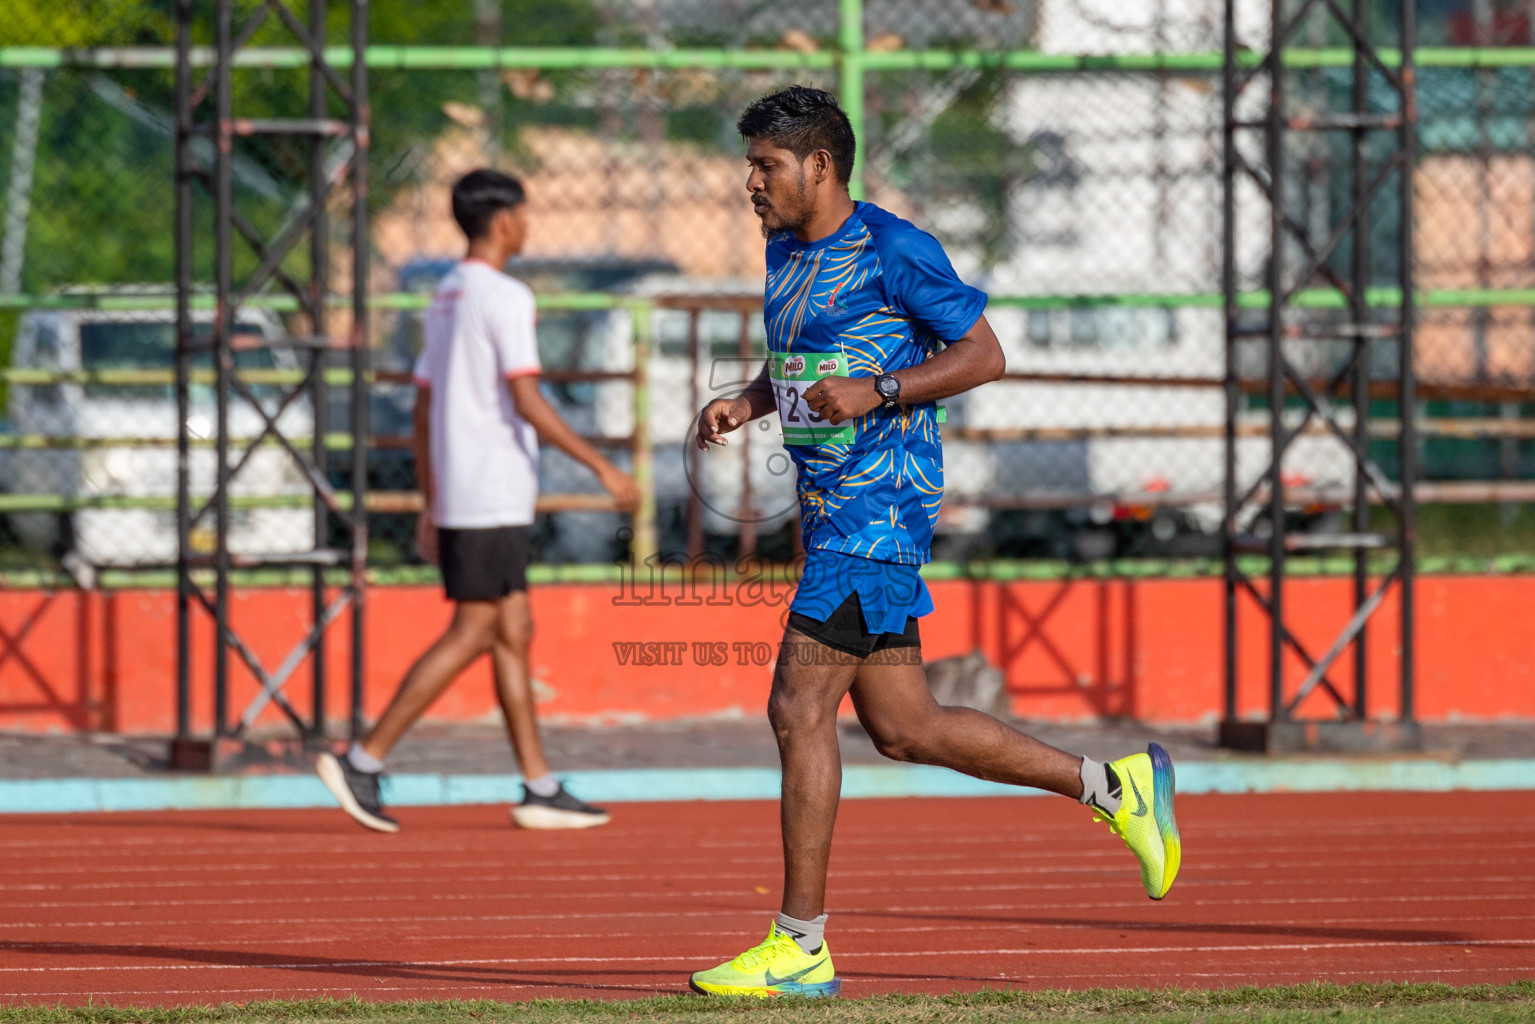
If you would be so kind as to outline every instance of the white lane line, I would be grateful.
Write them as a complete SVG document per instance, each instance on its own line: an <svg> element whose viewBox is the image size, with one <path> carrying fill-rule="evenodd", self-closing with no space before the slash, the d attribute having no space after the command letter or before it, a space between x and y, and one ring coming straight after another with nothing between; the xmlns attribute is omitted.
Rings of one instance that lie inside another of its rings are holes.
<svg viewBox="0 0 1535 1024"><path fill-rule="evenodd" d="M273 995L290 998L304 995L403 992L409 993L524 990L543 991L600 991L623 990L661 994L681 994L687 991L684 983L626 984L617 983L604 985L554 981L533 983L508 981L491 984L415 985L372 985L364 989L351 985L276 987L129 990L125 989L70 990L31 992L0 999L0 1005L21 1006L34 999L93 998L136 996L164 996L231 997L239 995ZM1387 969L1372 971L1296 971L1264 970L1260 972L1158 972L1158 979L1187 978L1212 979L1274 985L1275 979L1326 980L1341 977L1411 982L1430 977L1495 974L1529 974L1524 967L1448 968L1419 967L1401 971ZM1146 973L1093 972L1089 973L1017 976L1004 973L985 978L961 979L979 983L996 980L1030 983L1058 987L1062 979L1082 979L1092 987L1102 987L1094 979L1126 979L1144 983ZM875 991L887 983L911 982L952 986L955 979L939 976L903 975L882 975L877 978L847 977L844 984Z"/></svg>
<svg viewBox="0 0 1535 1024"><path fill-rule="evenodd" d="M661 890L606 892L562 891L446 893L438 892L419 893L404 897L398 894L305 894L304 903L413 901L508 900L593 900L626 901L743 898L755 895L744 887L720 890ZM269 896L227 899L146 899L8 902L0 905L13 910L78 910L117 907L152 908L158 907L270 905L273 901ZM1034 882L1014 884L914 886L899 886L901 894L1042 891L1081 888L1081 882L1055 883ZM1230 889L1294 886L1294 881L1279 879L1213 879L1196 877L1181 880L1180 894L1193 889L1223 888ZM1535 883L1535 874L1434 878L1434 886L1448 887L1458 885L1508 885L1528 888ZM1350 893L1372 885L1399 887L1402 880L1389 878L1334 878L1327 881ZM838 897L891 894L891 887L835 889ZM1510 898L1503 894L1471 895L1451 897L1472 900L1483 898ZM1263 902L1260 897L1216 901L1223 904ZM1314 897L1315 902L1343 901L1348 897Z"/></svg>
<svg viewBox="0 0 1535 1024"><path fill-rule="evenodd" d="M279 946L323 947L336 944L351 946L387 941L390 945L460 943L484 945L535 942L542 946L561 941L645 941L668 939L755 937L761 929L746 927L710 930L690 926L672 935L651 929L636 931L567 932L544 931L514 935L498 934L489 931L427 934L403 932L371 933L355 930L299 937L237 938L208 939L173 937L178 948L216 950L252 947L266 949ZM1323 918L1277 919L1238 925L1209 922L1180 923L1191 934L1216 933L1232 929L1335 927L1343 925L1368 925L1372 931L1423 924L1465 924L1465 916L1443 916ZM1077 922L1062 921L1043 927L1000 918L987 922L968 920L963 927L968 933L1071 930L1084 931L1164 931L1168 926L1156 921L1085 920ZM833 927L834 936L879 935L954 934L960 930L958 925L887 925L864 927L841 924ZM11 942L7 947L11 951L78 950L81 943L62 941ZM1517 922L1535 925L1535 914L1515 915L1477 915L1476 922ZM109 944L120 950L153 950L159 947L147 942L124 942ZM549 920L548 916L532 915L528 919ZM649 919L655 916L647 913L630 916Z"/></svg>
<svg viewBox="0 0 1535 1024"><path fill-rule="evenodd" d="M391 856L414 856L438 862L447 857L504 855L508 859L534 851L510 850L501 844L470 845L395 841L392 837L381 840L361 840L335 844L322 841L275 848L259 844L241 843L232 851L227 844L166 846L162 839L150 844L158 859L169 862L185 861L205 869L227 862L230 854L322 864L331 857L338 869L359 856L378 859L380 842L389 844ZM906 831L871 836L851 825L842 825L837 842L839 851L907 849L930 850L934 856L975 857L974 846L983 845L1028 856L1035 852L1056 852L1063 847L1084 854L1110 849L1102 837L1087 825L1057 834L991 831L982 836ZM752 851L778 838L775 832L728 842L656 843L629 836L586 837L592 844L626 850L640 848L686 862L718 861L720 851ZM1262 842L1262 854L1313 853L1320 847L1341 853L1379 853L1378 832L1359 832L1360 843L1340 844L1330 835L1298 827L1248 838ZM1535 837L1510 836L1508 830L1467 832L1437 830L1407 837L1392 827L1394 850L1441 852L1450 840L1492 836L1496 842L1474 844L1479 848L1526 850L1535 845ZM0 864L18 870L36 868L38 853L63 866L79 861L79 869L91 869L91 860L102 849L119 851L132 844L101 842L67 842L56 846L39 844L13 859L0 855ZM1213 857L1238 859L1251 853L1251 844L1226 844L1227 834L1203 832L1197 825L1184 827L1185 834L1200 839L1201 849ZM548 857L530 863L555 865L561 863L552 850L535 851ZM596 865L629 863L629 857L594 858Z"/></svg>
<svg viewBox="0 0 1535 1024"><path fill-rule="evenodd" d="M1254 905L1283 906L1321 904L1379 903L1476 902L1494 901L1500 903L1535 900L1535 891L1502 893L1428 894L1400 896L1379 896L1375 895L1209 899L1180 899L1176 897L1162 902L1161 906L1247 907ZM900 905L876 908L878 912L887 914L972 912L986 910L1024 913L1044 909L1096 909L1137 907L1149 910L1149 901L1133 900L1096 901L1080 901L1053 903L1019 903ZM854 908L838 911L849 915L870 912L870 908Z"/></svg>
<svg viewBox="0 0 1535 1024"><path fill-rule="evenodd" d="M654 918L654 911L603 911L478 915L393 915L362 917L289 917L227 918L220 922L227 926L283 926L325 924L409 924L480 921L499 922L641 918ZM1512 902L1535 901L1535 892L1432 894L1408 896L1354 896L1170 900L1161 906L1246 907L1254 905L1284 906L1321 904L1440 903ZM971 913L988 911L1019 914L1095 909L1142 910L1155 913L1155 907L1143 898L1126 900L965 904L900 905L883 907L850 907L838 911L838 916ZM207 919L136 919L68 921L0 921L0 929L191 927L207 926ZM739 907L700 911L668 911L668 917L712 917L767 913L759 907ZM1079 889L1073 885L1052 888ZM755 899L764 894L744 894Z"/></svg>
<svg viewBox="0 0 1535 1024"><path fill-rule="evenodd" d="M343 996L356 993L403 992L413 993L428 992L500 991L515 989L537 992L558 991L602 992L611 991L661 995L673 994L682 995L689 992L686 983L673 981L648 984L628 984L617 980L604 984L561 981L537 982L500 982L492 984L410 985L370 985L365 988L344 984L307 987L255 987L134 990L130 989L78 990L27 993L23 995L0 999L0 1006L29 1005L16 999L127 996L212 996L263 995L283 997L326 994ZM672 974L658 975L657 978L674 978Z"/></svg>
<svg viewBox="0 0 1535 1024"><path fill-rule="evenodd" d="M333 887L396 885L403 881L400 873L376 877L294 877L176 880L0 884L0 892L80 892L188 889ZM619 882L653 882L662 877L674 883L698 882L755 884L763 879L767 864L760 871L737 873L714 871L696 874L643 872L638 874L538 875L511 863L504 872L482 875L407 875L411 887L520 883L584 885ZM876 878L921 878L1039 876L1118 877L1127 861L1121 854L1096 865L1078 865L929 868L917 870L831 870L830 882ZM1352 887L1362 884L1399 884L1423 870L1444 866L1464 868L1508 866L1506 860L1458 858L1409 864L1376 865L1394 870L1353 878L1335 873L1328 881ZM1184 877L1183 884L1266 885L1295 884L1299 879L1272 874L1265 878L1225 877L1225 871L1201 859L1196 877ZM1535 883L1534 874L1526 876L1500 875L1494 880L1518 884ZM1336 866L1331 860L1304 865L1287 864L1283 867L1316 868ZM1233 866L1241 870L1282 866L1248 864ZM1435 881L1468 881L1474 879L1437 876ZM1310 880L1311 874L1298 871L1297 876ZM158 870L180 872L167 867Z"/></svg>
<svg viewBox="0 0 1535 1024"><path fill-rule="evenodd" d="M429 870L502 869L493 874L410 875L412 886L444 884L482 884L514 880L573 883L650 881L658 877L655 871L540 875L533 864L507 860L496 862L429 863L371 864L380 874L372 876L349 869L335 876L293 877L293 865L251 865L252 869L287 872L263 878L140 880L0 884L0 892L59 891L253 886L371 886L398 882L402 873ZM885 858L891 861L922 860L921 868L833 868L830 878L984 876L1117 873L1125 857L1121 849L1088 850L1068 864L1006 863L986 866L964 863L950 868L918 856ZM1375 872L1359 881L1390 882L1399 876L1439 867L1472 868L1478 866L1503 867L1510 863L1506 858L1452 858L1374 862ZM1322 867L1336 868L1334 858L1309 861L1278 860L1258 863L1247 859L1225 864L1202 853L1198 861L1199 874L1216 878L1227 871L1271 872L1265 883L1286 880L1272 874L1278 868L1300 872ZM679 870L688 865L670 862L668 878L679 881L703 879L719 882L730 878L756 879L750 868L777 868L778 859L763 858L749 862L700 862L697 874ZM134 869L140 873L184 872L182 867L156 865ZM60 872L38 867L29 873L56 877ZM1074 863L1083 858L1104 862L1101 866ZM83 868L69 873L102 875ZM550 867L571 868L569 863L550 863ZM632 868L633 860L612 865ZM1259 879L1242 879L1257 884Z"/></svg>
<svg viewBox="0 0 1535 1024"><path fill-rule="evenodd" d="M560 883L587 885L595 883L654 882L662 876L670 881L723 883L737 879L747 885L761 880L762 872L736 874L715 870L693 874L670 872L663 876L654 870L634 873L542 875L527 871L520 864L508 863L504 872L486 875L410 875L406 878L413 889L434 885L476 885L517 882L545 885ZM82 891L130 889L208 888L272 886L278 887L400 884L403 876L395 874L382 878L329 878L279 877L260 879L142 881L0 885L0 891ZM910 877L953 877L1030 875L1094 875L1117 874L1125 859L1122 855L1099 867L1059 864L1045 866L1017 865L977 867L865 870L833 870L831 879ZM1477 861L1446 861L1445 865L1471 866Z"/></svg>
<svg viewBox="0 0 1535 1024"><path fill-rule="evenodd" d="M377 854L378 842L386 842L394 851L423 854L446 853L487 854L501 850L495 838L512 834L508 826L486 827L484 844L428 842L411 838L382 840L364 835L344 837L328 833L296 839L286 835L197 836L197 846L182 844L166 850L163 836L127 836L96 839L64 836L56 840L0 840L0 850L54 851L61 859L88 858L87 848L119 850L132 846L153 847L160 856L199 858L238 847L262 856L295 856ZM1300 819L1267 829L1243 829L1195 823L1187 828L1207 841L1226 839L1266 842L1275 839L1305 840L1305 849L1328 844L1334 839L1355 838L1367 841L1350 849L1378 851L1378 831L1389 828L1395 841L1421 839L1426 844L1443 844L1446 837L1493 836L1504 839L1535 834L1535 828L1476 824L1453 825L1433 819L1381 818L1355 821L1347 828L1329 828L1314 821ZM847 820L838 839L839 848L899 845L1059 845L1065 842L1087 843L1098 837L1088 822L1040 825L1032 821L999 825L996 816L988 816L985 829L975 834L956 831L953 826L916 822L896 828L878 828ZM777 839L776 829L746 824L733 831L750 833L731 839L714 838L695 842L679 841L676 826L655 829L613 828L590 841L628 846L643 841L647 847L696 854L699 850L752 849L762 838ZM547 847L549 841L523 840Z"/></svg>
<svg viewBox="0 0 1535 1024"><path fill-rule="evenodd" d="M939 959L951 957L998 956L1032 956L1214 953L1237 952L1304 952L1344 949L1420 949L1470 947L1505 948L1535 948L1535 938L1512 939L1440 940L1377 940L1336 942L1324 941L1266 944L1220 944L1150 947L1005 947L982 949L902 951L842 951L836 955L842 959L916 957ZM207 964L50 965L27 967L0 967L0 974L22 974L52 972L86 973L155 971L342 970L361 968L426 969L451 967L607 963L646 964L698 962L695 956L642 955L617 957L589 957L483 958L411 961L377 960L292 961L287 963Z"/></svg>

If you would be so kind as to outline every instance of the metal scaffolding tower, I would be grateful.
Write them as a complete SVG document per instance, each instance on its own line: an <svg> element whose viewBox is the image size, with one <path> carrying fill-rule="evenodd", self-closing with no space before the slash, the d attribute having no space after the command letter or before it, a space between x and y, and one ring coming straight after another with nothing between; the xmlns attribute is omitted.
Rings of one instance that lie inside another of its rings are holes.
<svg viewBox="0 0 1535 1024"><path fill-rule="evenodd" d="M1223 278L1226 329L1225 614L1225 713L1220 735L1223 746L1261 750L1416 746L1413 699L1413 622L1416 444L1414 426L1412 189L1417 127L1414 4L1395 3L1396 50L1382 48L1372 37L1391 31L1389 9L1360 0L1273 0L1266 52L1255 62L1237 37L1236 0L1225 4ZM1301 640L1287 586L1295 557L1343 552L1352 557L1352 611L1321 652ZM1238 629L1244 607L1267 618L1267 720L1242 721L1238 689ZM1340 495L1287 478L1284 458L1309 431L1343 447L1352 463L1352 480ZM1372 705L1382 699L1367 645L1369 626L1394 595L1399 619L1396 721L1371 721ZM1353 52L1351 76L1335 71L1298 98L1297 70L1283 56L1303 28L1346 39ZM1239 423L1259 415L1268 421L1263 470L1255 479L1245 476L1238 455ZM1324 203L1296 188L1302 146L1348 190ZM1348 512L1348 526L1303 531L1301 507L1335 502ZM1395 399L1394 437L1371 434L1371 399ZM1267 206L1262 240L1243 237L1245 199L1257 197ZM1240 280L1244 268L1261 267L1266 280L1260 307ZM1302 288L1335 289L1337 302L1297 304ZM1372 504L1393 521L1385 530L1372 525ZM1351 655L1352 679L1336 677L1345 653ZM1382 463L1382 453L1396 456L1395 480ZM1266 587L1248 572L1266 562ZM1395 258L1378 258L1394 244ZM1249 410L1244 391L1258 399Z"/></svg>
<svg viewBox="0 0 1535 1024"><path fill-rule="evenodd" d="M362 60L368 33L368 0L309 0L306 20L283 0L238 5L231 0L176 0L176 178L178 469L178 639L177 734L171 757L175 767L210 768L241 741L269 703L281 709L305 744L326 738L326 636L338 621L349 620L351 729L360 728L366 554L368 191L369 106L366 62ZM285 452L307 483L314 535L310 549L282 555L231 551L231 524L240 506L260 505L259 487L236 494L255 454L262 449ZM263 567L300 573L312 591L312 616L302 636L279 664L267 664L241 638L232 614L236 573ZM262 27L282 25L308 54L308 109L291 118L235 109L248 90L235 91L238 56ZM288 140L308 150L301 196L275 234L264 235L241 209L232 174L242 149L259 141ZM254 340L238 330L242 308L275 288L292 297L308 327L306 336L255 339L257 345L286 347L299 371L284 384L255 386L237 358ZM340 345L328 336L330 220L340 206L350 210L350 333ZM198 186L211 198L211 262L213 310L211 329L194 315L194 306L209 290L195 281L194 244L204 221L193 215ZM350 8L349 69L334 64L326 49L327 19L333 7ZM333 384L326 379L330 354L337 349L338 378L347 378L349 416L339 431L328 422ZM217 409L209 430L193 433L193 387L211 382ZM231 650L254 678L257 692L239 710L232 706ZM211 673L197 672L201 618L198 608L214 623ZM307 714L284 691L307 662L312 687ZM258 416L258 437L232 437L231 410ZM331 448L350 453L347 466L331 465ZM211 703L212 733L195 729ZM192 46L195 33L215 41L212 49ZM198 702L205 681L212 681L211 701ZM236 6L251 11L237 26Z"/></svg>

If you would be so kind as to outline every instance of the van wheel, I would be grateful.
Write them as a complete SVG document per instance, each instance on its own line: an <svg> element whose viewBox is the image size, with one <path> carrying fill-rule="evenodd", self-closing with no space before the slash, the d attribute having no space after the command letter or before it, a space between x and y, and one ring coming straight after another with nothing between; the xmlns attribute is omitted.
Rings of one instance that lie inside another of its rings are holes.
<svg viewBox="0 0 1535 1024"><path fill-rule="evenodd" d="M73 531L68 513L46 512L17 512L6 515L6 524L12 534L23 546L47 553L56 558L60 557L73 546Z"/></svg>

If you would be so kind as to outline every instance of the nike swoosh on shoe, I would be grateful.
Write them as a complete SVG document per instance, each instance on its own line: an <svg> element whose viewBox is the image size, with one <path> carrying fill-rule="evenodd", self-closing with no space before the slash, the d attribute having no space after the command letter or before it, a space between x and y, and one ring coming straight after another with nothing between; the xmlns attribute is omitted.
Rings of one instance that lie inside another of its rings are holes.
<svg viewBox="0 0 1535 1024"><path fill-rule="evenodd" d="M1132 816L1139 817L1145 816L1148 812L1148 807L1142 796L1139 792L1138 787L1135 782L1133 776L1129 776L1130 784L1133 792L1137 799L1138 807L1131 812Z"/></svg>
<svg viewBox="0 0 1535 1024"><path fill-rule="evenodd" d="M819 961L789 975L780 977L774 975L770 969L764 972L764 984L770 987L774 985L795 981L809 974L821 966L822 961Z"/></svg>

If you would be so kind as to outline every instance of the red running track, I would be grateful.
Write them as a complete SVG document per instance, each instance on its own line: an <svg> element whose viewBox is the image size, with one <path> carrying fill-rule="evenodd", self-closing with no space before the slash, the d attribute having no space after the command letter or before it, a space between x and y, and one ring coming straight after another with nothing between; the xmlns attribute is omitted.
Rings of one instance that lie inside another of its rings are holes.
<svg viewBox="0 0 1535 1024"><path fill-rule="evenodd" d="M0 817L0 1003L163 1005L356 994L365 999L584 996L625 997L684 991L687 973L727 958L761 939L776 905L780 872L775 803L620 804L610 826L582 834L514 831L501 807L404 809L402 834L387 837L356 828L336 810ZM1071 801L1050 798L861 800L843 804L833 859L829 935L847 995L1005 987L1228 986L1313 980L1503 982L1535 976L1535 826L1520 797L1498 793L1187 796L1178 801L1186 851L1183 876L1160 905L1144 898L1131 855Z"/></svg>

